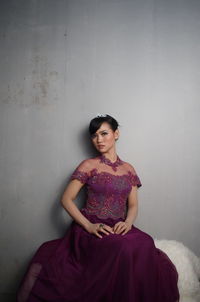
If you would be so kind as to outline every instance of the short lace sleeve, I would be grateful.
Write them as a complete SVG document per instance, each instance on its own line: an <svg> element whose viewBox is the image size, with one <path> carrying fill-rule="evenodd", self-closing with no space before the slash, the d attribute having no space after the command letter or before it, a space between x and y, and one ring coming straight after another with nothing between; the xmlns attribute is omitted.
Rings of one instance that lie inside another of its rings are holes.
<svg viewBox="0 0 200 302"><path fill-rule="evenodd" d="M89 177L88 164L86 159L85 161L81 162L77 168L75 169L70 178L70 180L76 179L80 181L81 183L85 184L87 181Z"/></svg>
<svg viewBox="0 0 200 302"><path fill-rule="evenodd" d="M140 180L137 174L133 174L132 172L129 172L130 180L132 186L134 186L141 187L142 185Z"/></svg>
<svg viewBox="0 0 200 302"><path fill-rule="evenodd" d="M134 168L131 166L131 170L127 173L129 173L129 177L131 185L133 186L137 186L138 188L142 186L142 184L139 177L138 176Z"/></svg>

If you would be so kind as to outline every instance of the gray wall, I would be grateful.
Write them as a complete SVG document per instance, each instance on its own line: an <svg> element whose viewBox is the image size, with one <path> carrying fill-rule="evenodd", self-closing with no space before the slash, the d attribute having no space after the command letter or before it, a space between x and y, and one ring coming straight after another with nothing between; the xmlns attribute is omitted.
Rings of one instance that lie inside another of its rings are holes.
<svg viewBox="0 0 200 302"><path fill-rule="evenodd" d="M132 163L141 179L143 186L139 190L140 210L136 225L156 238L171 239L181 241L196 253L200 255L200 245L198 232L200 227L200 209L199 204L200 188L199 145L200 124L199 106L200 68L200 2L196 0L74 0L68 1L38 0L3 0L0 5L0 65L1 70L0 93L0 167L1 213L0 227L1 233L1 276L0 293L14 292L30 259L37 248L42 242L63 236L71 220L70 216L60 207L59 201L71 173L82 159L92 156L85 130L90 119L98 113L110 113L118 119L121 125L121 136L118 142L118 153L121 158ZM83 202L84 196L77 201L79 207Z"/></svg>

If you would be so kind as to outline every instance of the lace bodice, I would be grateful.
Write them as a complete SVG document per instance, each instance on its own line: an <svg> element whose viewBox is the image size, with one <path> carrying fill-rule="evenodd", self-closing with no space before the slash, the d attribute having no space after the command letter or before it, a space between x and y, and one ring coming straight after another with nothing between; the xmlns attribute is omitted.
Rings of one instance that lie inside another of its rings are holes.
<svg viewBox="0 0 200 302"><path fill-rule="evenodd" d="M87 201L85 207L81 210L89 214L95 215L101 218L105 219L110 217L115 219L120 218L125 218L127 207L127 199L133 185L139 187L142 185L138 176L134 168L130 165L124 162L120 166L114 174L112 168L107 166L96 158L93 159L85 160L76 168L71 177L72 180L75 179L79 180L82 184L86 184L87 190Z"/></svg>

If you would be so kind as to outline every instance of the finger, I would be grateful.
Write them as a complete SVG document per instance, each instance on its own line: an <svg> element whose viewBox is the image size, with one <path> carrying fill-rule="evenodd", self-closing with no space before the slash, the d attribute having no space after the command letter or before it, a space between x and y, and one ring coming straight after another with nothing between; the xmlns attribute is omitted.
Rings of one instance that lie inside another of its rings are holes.
<svg viewBox="0 0 200 302"><path fill-rule="evenodd" d="M100 226L102 227L98 226L97 228L97 232L109 233L108 232L106 228L106 225L102 226L104 227Z"/></svg>
<svg viewBox="0 0 200 302"><path fill-rule="evenodd" d="M109 226L104 226L103 229L108 233L106 234L114 233L113 229Z"/></svg>
<svg viewBox="0 0 200 302"><path fill-rule="evenodd" d="M100 238L102 238L102 236L97 232L96 231L95 235Z"/></svg>
<svg viewBox="0 0 200 302"><path fill-rule="evenodd" d="M114 232L114 228L107 228L109 229L105 229L111 234L112 234L116 233Z"/></svg>
<svg viewBox="0 0 200 302"><path fill-rule="evenodd" d="M116 232L114 233L118 233L120 229L120 226L117 226L114 231Z"/></svg>
<svg viewBox="0 0 200 302"><path fill-rule="evenodd" d="M115 225L115 229L118 229L122 227L123 225L124 227L124 223L122 222L118 223L120 224Z"/></svg>
<svg viewBox="0 0 200 302"><path fill-rule="evenodd" d="M107 231L106 232L106 234L114 233L112 228L110 226L106 225L104 225L102 229L102 227L99 229L100 231L105 233L103 230Z"/></svg>
<svg viewBox="0 0 200 302"><path fill-rule="evenodd" d="M113 228L115 232L121 224L121 222L117 222L119 223L115 224L114 228Z"/></svg>
<svg viewBox="0 0 200 302"><path fill-rule="evenodd" d="M123 232L122 235L124 235L124 232L125 234L131 230L131 227L127 227Z"/></svg>
<svg viewBox="0 0 200 302"><path fill-rule="evenodd" d="M123 231L121 235L125 235L128 231L128 229L124 230L126 231Z"/></svg>
<svg viewBox="0 0 200 302"><path fill-rule="evenodd" d="M111 227L110 229L110 233L114 233L114 231Z"/></svg>
<svg viewBox="0 0 200 302"><path fill-rule="evenodd" d="M121 225L116 229L115 233L118 234L119 234L124 230L125 226Z"/></svg>
<svg viewBox="0 0 200 302"><path fill-rule="evenodd" d="M121 221L118 222L113 226L116 227L120 224L121 224Z"/></svg>
<svg viewBox="0 0 200 302"><path fill-rule="evenodd" d="M100 232L105 233L103 234L109 235L110 233L105 229L101 228Z"/></svg>
<svg viewBox="0 0 200 302"><path fill-rule="evenodd" d="M121 227L117 229L116 233L119 234L127 228L127 226L123 226L125 225L121 226L119 226Z"/></svg>
<svg viewBox="0 0 200 302"><path fill-rule="evenodd" d="M111 226L106 226L106 230L110 233L114 233L113 228L109 227ZM105 227L104 228L105 230Z"/></svg>

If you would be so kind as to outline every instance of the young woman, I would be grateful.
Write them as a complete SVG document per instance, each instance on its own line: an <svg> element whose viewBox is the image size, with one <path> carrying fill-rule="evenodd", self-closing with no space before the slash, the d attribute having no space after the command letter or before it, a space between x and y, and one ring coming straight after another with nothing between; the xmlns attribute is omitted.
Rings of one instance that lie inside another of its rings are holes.
<svg viewBox="0 0 200 302"><path fill-rule="evenodd" d="M43 301L66 302L175 302L179 300L179 294L177 285L178 275L175 267L165 253L155 247L152 237L135 227L134 223L138 210L137 190L142 184L133 166L119 158L116 151L116 141L119 137L118 122L112 117L108 115L96 116L90 123L89 130L92 142L99 153L99 156L82 161L74 171L61 199L62 205L73 219L72 224L63 238L46 242L40 247L31 261L27 272L18 292L18 302L36 302ZM87 200L85 205L80 211L74 202L79 191L85 184L87 188Z"/></svg>

